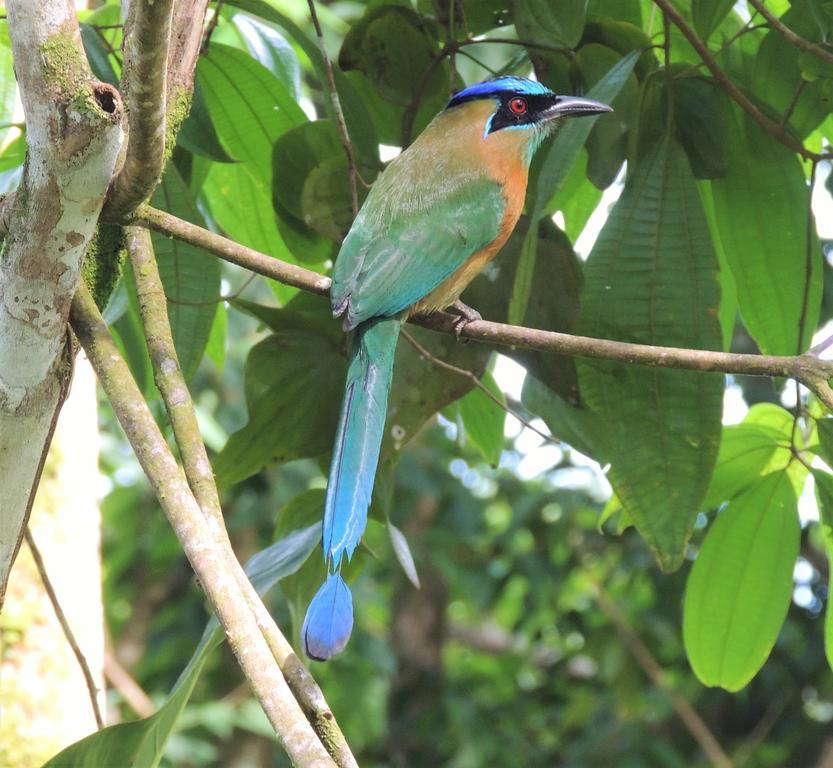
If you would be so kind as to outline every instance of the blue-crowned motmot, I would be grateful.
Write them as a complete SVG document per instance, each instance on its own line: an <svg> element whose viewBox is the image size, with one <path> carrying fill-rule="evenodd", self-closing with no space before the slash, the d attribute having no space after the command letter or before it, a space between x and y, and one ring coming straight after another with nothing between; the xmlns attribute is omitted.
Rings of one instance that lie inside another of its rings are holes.
<svg viewBox="0 0 833 768"><path fill-rule="evenodd" d="M458 299L465 287L496 254L514 229L523 207L531 158L542 142L564 118L611 111L609 106L587 99L557 95L538 82L516 77L502 77L468 87L455 95L412 144L390 163L374 184L341 247L334 269L330 301L334 316L344 315L344 328L352 333L345 390L331 461L323 521L323 550L329 576L310 603L301 633L305 651L313 659L326 660L343 649L351 633L353 621L352 596L340 573L343 557L351 558L365 528L384 428L395 350L401 326L410 314L430 312L456 305L466 314Z"/></svg>

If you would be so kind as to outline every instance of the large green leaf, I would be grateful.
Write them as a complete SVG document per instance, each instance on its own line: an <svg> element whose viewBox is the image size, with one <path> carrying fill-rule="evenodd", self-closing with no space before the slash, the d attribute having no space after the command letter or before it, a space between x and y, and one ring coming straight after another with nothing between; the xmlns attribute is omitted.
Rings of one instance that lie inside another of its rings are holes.
<svg viewBox="0 0 833 768"><path fill-rule="evenodd" d="M736 691L744 687L766 661L786 616L793 587L792 574L800 543L800 531L795 490L786 472L770 474L731 502L710 527L688 579L684 607L683 627L684 641L693 670L704 684Z"/></svg>
<svg viewBox="0 0 833 768"><path fill-rule="evenodd" d="M509 307L508 322L515 324L523 324L532 287L538 248L537 227L537 222L546 212L545 206L552 197L556 195L566 180L597 118L583 118L567 122L550 145L544 149L542 159L535 164L528 195L531 212L530 221L516 269L512 297ZM618 94L630 76L638 58L638 52L633 52L616 63L606 75L586 95L608 104Z"/></svg>
<svg viewBox="0 0 833 768"><path fill-rule="evenodd" d="M789 437L780 430L761 424L743 423L737 425L724 427L717 462L702 506L707 509L714 508L733 498L760 481L761 477L775 471L783 470L791 456Z"/></svg>
<svg viewBox="0 0 833 768"><path fill-rule="evenodd" d="M728 167L725 177L712 181L716 223L721 244L736 281L738 304L745 325L764 353L790 355L806 350L819 317L821 294L821 255L814 229L812 235L809 261L807 243L807 212L808 190L804 174L797 156L764 132L736 107L727 103L724 110L728 139Z"/></svg>
<svg viewBox="0 0 833 768"><path fill-rule="evenodd" d="M340 69L335 68L334 74L337 90L342 106L350 137L358 154L368 162L378 161L378 143L374 125L362 100L344 74ZM227 0L227 5L233 6L252 14L283 29L298 45L304 52L314 68L322 89L327 87L327 74L317 42L286 15L262 0ZM331 117L335 116L331 102L327 101Z"/></svg>
<svg viewBox="0 0 833 768"><path fill-rule="evenodd" d="M46 763L45 768L102 768L106 766L131 766L135 768L156 768L161 761L167 742L186 706L209 655L223 641L223 634L216 620L212 617L199 644L164 705L150 717L105 728L70 746ZM259 593L263 594L280 580L296 572L307 559L320 539L320 525L317 524L294 532L252 557L246 565L246 571Z"/></svg>
<svg viewBox="0 0 833 768"><path fill-rule="evenodd" d="M828 589L828 595L833 594L833 541L833 476L826 472L819 470L813 470L817 496L819 504L822 541L825 547L829 564ZM825 626L824 633L825 651L829 666L833 669L833 606L828 598L825 609Z"/></svg>
<svg viewBox="0 0 833 768"><path fill-rule="evenodd" d="M195 80L189 113L177 136L177 143L190 152L201 155L217 162L233 162L233 158L223 149L204 99L199 73Z"/></svg>
<svg viewBox="0 0 833 768"><path fill-rule="evenodd" d="M227 444L214 460L214 468L219 486L226 487L245 479L271 464L326 454L332 444L345 375L345 360L338 342L309 323L307 326L280 328L253 347L246 361L246 393L249 421L242 429L231 435Z"/></svg>
<svg viewBox="0 0 833 768"><path fill-rule="evenodd" d="M204 97L221 142L232 157L251 166L253 173L267 183L271 180L271 155L273 142L285 131L306 121L306 117L287 86L265 67L243 51L216 43L210 46L206 55L200 58L198 69Z"/></svg>
<svg viewBox="0 0 833 768"><path fill-rule="evenodd" d="M587 262L579 332L588 336L692 348L719 349L722 341L717 316L719 300L716 263L698 193L684 152L668 137L636 168L611 214ZM608 476L620 501L666 570L679 566L716 459L720 429L723 383L720 377L681 371L639 367L616 362L586 360L578 363L580 390L585 403L603 419L612 467Z"/></svg>
<svg viewBox="0 0 833 768"><path fill-rule="evenodd" d="M268 69L285 85L296 100L300 97L300 64L293 48L287 40L271 26L244 14L237 14L233 17L232 22L241 35L251 55Z"/></svg>
<svg viewBox="0 0 833 768"><path fill-rule="evenodd" d="M789 114L788 126L803 139L830 114L831 84L829 80L804 77L800 48L790 43L778 30L770 29L757 49L754 62L754 77L752 85L755 95L771 107L777 115ZM809 10L810 3L805 0L794 0L781 18L782 23L795 33L813 41L823 40Z"/></svg>
<svg viewBox="0 0 833 768"><path fill-rule="evenodd" d="M736 0L692 0L692 14L695 28L702 40L707 40L714 30L718 28L723 20L729 14Z"/></svg>
<svg viewBox="0 0 833 768"><path fill-rule="evenodd" d="M220 292L220 265L218 259L185 242L153 233L152 240L160 273L168 302L168 313L175 346L183 372L188 378L194 373L202 358L216 313ZM169 165L161 183L154 194L152 201L154 206L200 226L205 226L202 217L191 199L188 189L173 166Z"/></svg>
<svg viewBox="0 0 833 768"><path fill-rule="evenodd" d="M503 406L499 405L482 390L478 388L474 389L458 401L459 417L463 425L466 437L479 451L485 461L493 466L498 466L504 443L504 427L506 418L505 397L490 374L486 373L480 380L488 390Z"/></svg>
<svg viewBox="0 0 833 768"><path fill-rule="evenodd" d="M439 50L439 43L429 22L410 8L396 5L383 5L372 9L345 35L338 61L342 71L358 70L370 80L379 94L393 103L404 107L428 91L442 90L448 84L448 67L445 61L429 70L429 66ZM425 72L429 73L427 81L423 82Z"/></svg>
<svg viewBox="0 0 833 768"><path fill-rule="evenodd" d="M588 0L564 0L558 3L553 3L548 0L515 0L515 24L520 37L542 45L567 48L574 48L579 42L584 26Z"/></svg>
<svg viewBox="0 0 833 768"><path fill-rule="evenodd" d="M273 203L276 211L284 217L290 217L313 232L341 243L352 223L353 215L347 162L336 124L330 120L318 120L303 124L285 133L275 142L272 158L275 182L273 192ZM373 168L360 167L361 176L368 182L373 178ZM366 185L359 185L360 203L367 191Z"/></svg>

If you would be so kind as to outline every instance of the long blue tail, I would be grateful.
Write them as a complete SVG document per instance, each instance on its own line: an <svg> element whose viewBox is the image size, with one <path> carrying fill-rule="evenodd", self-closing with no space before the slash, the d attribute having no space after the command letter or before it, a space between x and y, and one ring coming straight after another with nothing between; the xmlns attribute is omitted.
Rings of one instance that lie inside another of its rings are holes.
<svg viewBox="0 0 833 768"><path fill-rule="evenodd" d="M368 321L358 326L353 337L341 413L331 460L323 523L323 549L329 577L310 603L302 630L302 638L307 656L317 660L325 660L340 652L348 641L353 624L352 601L349 589L339 573L343 555L350 559L365 529L384 429L396 347L402 323L400 318L381 318Z"/></svg>

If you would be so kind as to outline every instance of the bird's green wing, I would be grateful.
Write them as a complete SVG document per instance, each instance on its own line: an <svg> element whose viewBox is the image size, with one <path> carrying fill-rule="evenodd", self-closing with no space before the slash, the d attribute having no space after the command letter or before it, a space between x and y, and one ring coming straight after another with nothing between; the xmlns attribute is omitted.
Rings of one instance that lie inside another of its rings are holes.
<svg viewBox="0 0 833 768"><path fill-rule="evenodd" d="M393 316L411 306L431 292L465 263L468 258L496 240L507 203L497 182L481 178L463 184L447 185L447 192L435 189L429 204L415 203L413 195L403 195L399 204L391 204L389 193L396 190L374 188L343 243L334 270L331 300L335 315L346 311L345 328L351 328L372 317Z"/></svg>

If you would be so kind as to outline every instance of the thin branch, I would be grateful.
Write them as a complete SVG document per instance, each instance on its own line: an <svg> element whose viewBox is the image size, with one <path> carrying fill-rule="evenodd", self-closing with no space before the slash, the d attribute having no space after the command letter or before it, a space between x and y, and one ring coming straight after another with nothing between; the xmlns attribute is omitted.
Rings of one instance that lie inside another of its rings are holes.
<svg viewBox="0 0 833 768"><path fill-rule="evenodd" d="M780 356L745 354L640 344L587 337L480 320L468 323L459 334L463 337L478 341L568 355L612 360L655 367L775 377L795 378L812 390L827 407L833 410L833 391L826 381L833 377L833 361L821 360L814 355ZM331 279L300 266L287 263L249 248L157 209L145 205L140 207L132 218L133 223L188 242L228 261L288 285L321 295L328 295ZM411 322L441 332L454 334L455 318L442 312L427 316L413 316Z"/></svg>
<svg viewBox="0 0 833 768"><path fill-rule="evenodd" d="M263 637L237 580L229 570L227 554L217 543L218 534L213 520L204 516L103 320L90 292L82 282L72 304L71 317L72 326L94 369L115 413L185 552L237 659L256 696L293 764L305 768L334 768L335 764L323 746L291 692L275 661L273 654Z"/></svg>
<svg viewBox="0 0 833 768"><path fill-rule="evenodd" d="M818 162L813 160L807 190L807 210L805 230L805 263L804 286L801 309L798 324L798 347L796 351L800 353L804 347L804 339L807 331L806 324L809 308L811 287L813 283L815 239L815 222L812 207L812 197L815 185Z"/></svg>
<svg viewBox="0 0 833 768"><path fill-rule="evenodd" d="M200 48L200 53L203 54L207 51L212 36L218 25L220 18L220 12L222 8L223 0L217 0L213 15L205 31Z"/></svg>
<svg viewBox="0 0 833 768"><path fill-rule="evenodd" d="M403 329L402 335L410 345L414 347L425 360L436 367L449 371L469 380L475 387L481 391L493 402L506 413L512 416L528 429L543 438L545 442L560 445L561 441L557 438L540 430L522 416L505 402L493 394L471 370L461 368L438 358L432 354L409 333Z"/></svg>
<svg viewBox="0 0 833 768"><path fill-rule="evenodd" d="M810 53L819 59L829 64L833 64L833 54L825 48L802 37L788 27L766 7L762 0L748 0L749 5L753 7L764 17L771 27L780 33L788 43L802 50Z"/></svg>
<svg viewBox="0 0 833 768"><path fill-rule="evenodd" d="M121 82L121 89L128 105L129 135L126 155L123 167L113 183L108 204L116 215L123 216L150 196L161 178L165 156L167 116L167 66L171 32L173 0L130 0L123 45L124 59Z"/></svg>
<svg viewBox="0 0 833 768"><path fill-rule="evenodd" d="M324 744L340 768L355 768L356 763L342 732L315 681L297 658L289 642L284 636L263 604L234 555L225 525L214 476L200 432L192 399L179 363L168 318L166 297L154 255L149 230L134 226L127 228L127 248L134 275L143 326L156 384L160 392L172 426L188 483L203 514L212 520L216 546L225 552L227 567L236 579L261 633L299 703Z"/></svg>
<svg viewBox="0 0 833 768"><path fill-rule="evenodd" d="M150 698L128 671L119 661L114 653L109 648L105 650L104 661L104 675L110 682L115 690L119 692L131 709L141 718L149 717L156 711L156 707Z"/></svg>
<svg viewBox="0 0 833 768"><path fill-rule="evenodd" d="M347 159L351 192L351 198L354 216L358 213L359 207L358 201L357 182L358 174L355 157L336 85L332 64L327 52L322 30L315 7L315 0L308 0L311 19L313 23L326 72L327 84L333 109L338 127L342 145Z"/></svg>
<svg viewBox="0 0 833 768"><path fill-rule="evenodd" d="M681 31L698 53L716 81L739 106L764 130L785 146L809 160L817 161L828 157L808 150L803 144L795 139L781 126L762 112L719 67L704 41L700 39L669 0L653 0Z"/></svg>
<svg viewBox="0 0 833 768"><path fill-rule="evenodd" d="M679 718L715 766L719 768L732 768L732 762L709 728L689 702L669 684L662 668L601 584L594 581L595 598L601 610L616 627L627 649L655 686L666 694Z"/></svg>
<svg viewBox="0 0 833 768"><path fill-rule="evenodd" d="M85 681L97 727L101 731L105 726L97 696L98 691L90 668L69 624L47 572L42 556L36 544L28 526L24 535L43 586L66 639L75 657Z"/></svg>
<svg viewBox="0 0 833 768"><path fill-rule="evenodd" d="M402 145L405 149L411 142L414 124L421 102L433 73L452 49L456 47L456 43L450 42L437 52L421 75L415 94L404 110L402 124Z"/></svg>

